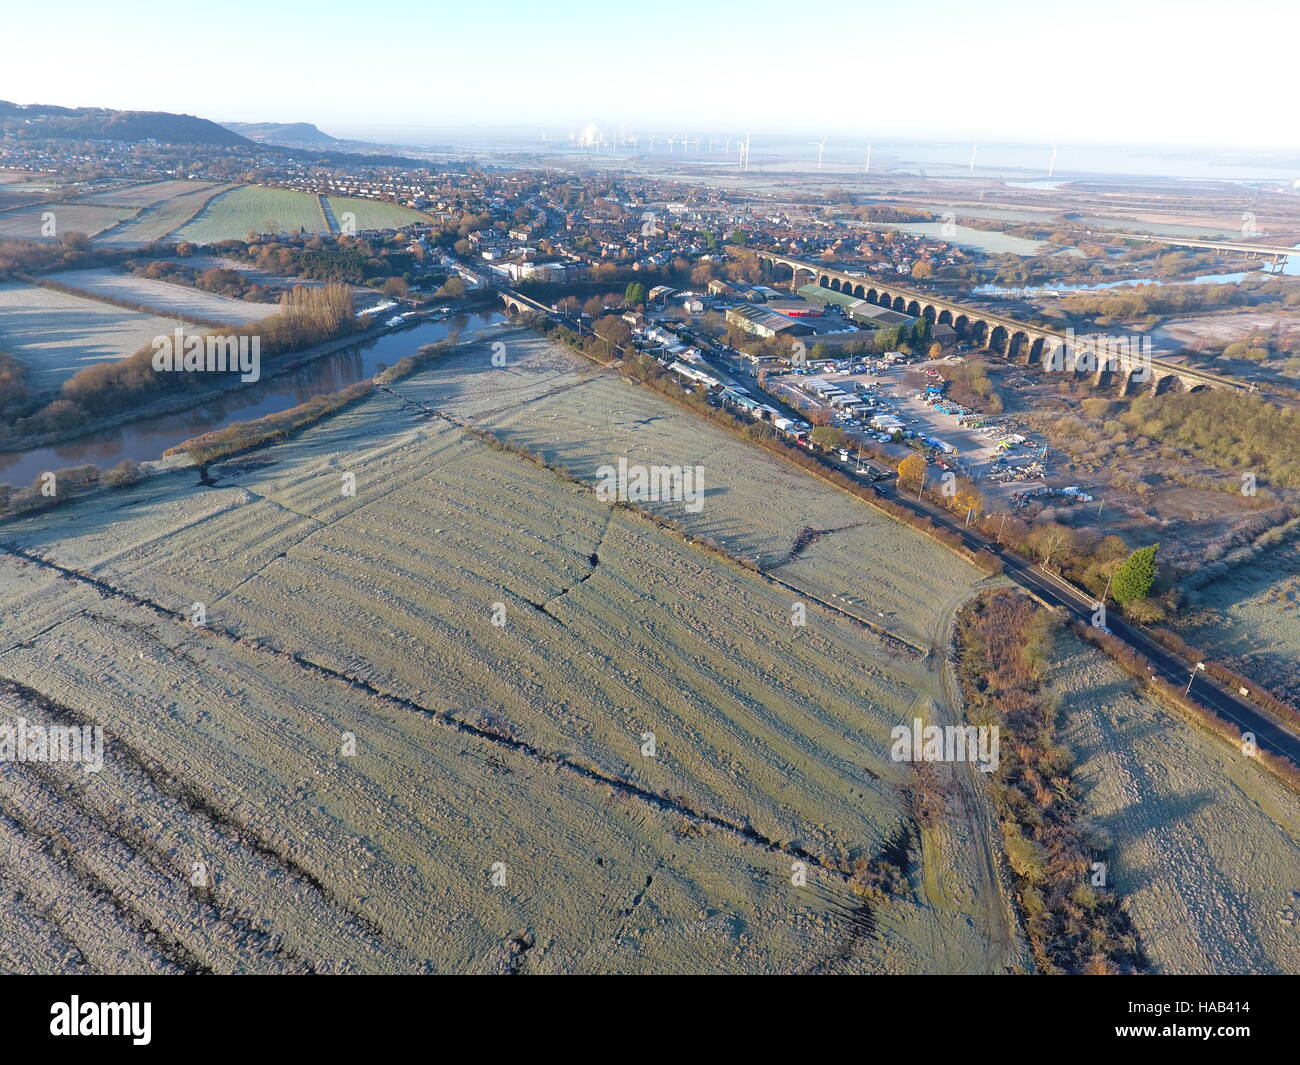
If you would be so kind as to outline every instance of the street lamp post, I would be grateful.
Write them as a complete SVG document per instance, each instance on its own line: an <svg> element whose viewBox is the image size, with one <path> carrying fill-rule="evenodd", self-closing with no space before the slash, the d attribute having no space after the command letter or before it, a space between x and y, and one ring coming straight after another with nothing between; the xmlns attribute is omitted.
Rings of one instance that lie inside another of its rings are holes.
<svg viewBox="0 0 1300 1065"><path fill-rule="evenodd" d="M1191 672L1188 684L1185 690L1185 695L1189 695L1192 684L1198 671L1204 671L1206 667L1203 662L1197 662L1195 667Z"/></svg>

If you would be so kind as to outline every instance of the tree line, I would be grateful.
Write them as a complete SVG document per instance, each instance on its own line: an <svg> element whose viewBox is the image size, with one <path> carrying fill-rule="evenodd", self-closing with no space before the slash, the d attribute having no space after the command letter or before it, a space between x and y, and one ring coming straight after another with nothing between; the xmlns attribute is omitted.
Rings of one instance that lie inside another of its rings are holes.
<svg viewBox="0 0 1300 1065"><path fill-rule="evenodd" d="M14 440L79 429L101 417L146 404L165 395L211 387L210 374L161 372L153 368L154 346L148 345L122 361L100 363L84 369L65 382L57 397L34 411L24 411L0 432L0 439ZM344 285L328 285L317 288L298 287L282 295L280 311L255 323L220 329L221 336L260 336L261 356L266 357L299 350L357 329L351 290ZM23 379L11 371L6 377L0 361L0 387L21 388ZM0 389L0 405L13 410L13 396Z"/></svg>

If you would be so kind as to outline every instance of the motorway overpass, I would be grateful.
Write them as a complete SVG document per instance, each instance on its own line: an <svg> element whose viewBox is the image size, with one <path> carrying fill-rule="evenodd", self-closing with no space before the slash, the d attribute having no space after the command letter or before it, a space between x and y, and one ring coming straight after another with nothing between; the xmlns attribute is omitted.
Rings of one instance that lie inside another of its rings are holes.
<svg viewBox="0 0 1300 1065"><path fill-rule="evenodd" d="M1290 256L1300 255L1300 248L1287 246L1267 245L1242 241L1226 241L1192 238L1185 238L1143 234L1138 235L1118 234L1123 239L1139 239L1164 244L1170 246L1243 253L1252 259L1267 259L1279 267L1286 263Z"/></svg>

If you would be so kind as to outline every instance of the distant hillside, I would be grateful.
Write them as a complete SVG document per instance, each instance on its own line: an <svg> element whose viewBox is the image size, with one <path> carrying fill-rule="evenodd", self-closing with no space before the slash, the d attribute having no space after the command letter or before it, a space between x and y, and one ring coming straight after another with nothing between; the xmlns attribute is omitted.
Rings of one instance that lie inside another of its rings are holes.
<svg viewBox="0 0 1300 1065"><path fill-rule="evenodd" d="M311 164L331 166L342 165L418 166L420 161L391 153L385 146L335 139L309 123L261 123L224 125L194 116L162 112L122 111L103 108L68 108L51 105L20 105L0 99L0 136L31 139L115 140L133 143L152 140L164 145L186 145L242 148L257 156L275 155ZM256 131L257 139L242 134L241 130Z"/></svg>
<svg viewBox="0 0 1300 1065"><path fill-rule="evenodd" d="M153 140L161 143L221 146L252 146L253 142L236 132L209 120L187 115L164 112L122 111L100 108L66 108L49 105L20 105L0 100L0 133L38 138L63 139L112 140L131 142Z"/></svg>
<svg viewBox="0 0 1300 1065"><path fill-rule="evenodd" d="M324 151L330 156L345 152L353 162L357 156L364 156L371 159L394 158L387 153L392 150L387 146L361 141L338 138L325 133L313 124L306 122L282 123L265 122L255 123L227 122L221 124L227 129L246 137L259 144L309 153Z"/></svg>
<svg viewBox="0 0 1300 1065"><path fill-rule="evenodd" d="M222 124L225 128L254 141L290 147L328 147L340 143L337 139L321 131L313 124L305 122L283 123L249 123L230 122Z"/></svg>

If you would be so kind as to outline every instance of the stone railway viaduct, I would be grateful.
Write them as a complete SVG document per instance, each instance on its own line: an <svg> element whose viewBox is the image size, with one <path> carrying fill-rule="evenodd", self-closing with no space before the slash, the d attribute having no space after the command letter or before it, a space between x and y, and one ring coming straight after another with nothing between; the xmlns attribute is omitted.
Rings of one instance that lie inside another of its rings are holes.
<svg viewBox="0 0 1300 1065"><path fill-rule="evenodd" d="M916 317L951 326L962 341L976 347L985 348L1014 361L1072 375L1076 379L1091 378L1094 388L1117 387L1121 395L1136 395L1148 390L1155 395L1174 390L1196 391L1208 387L1247 389L1241 381L1146 356L1122 343L1089 346L1085 337L1074 338L1072 344L1064 333L1025 324L1013 319L874 279L859 276L767 252L757 252L759 260L773 267L775 280L782 281L787 270L792 289L811 283Z"/></svg>

